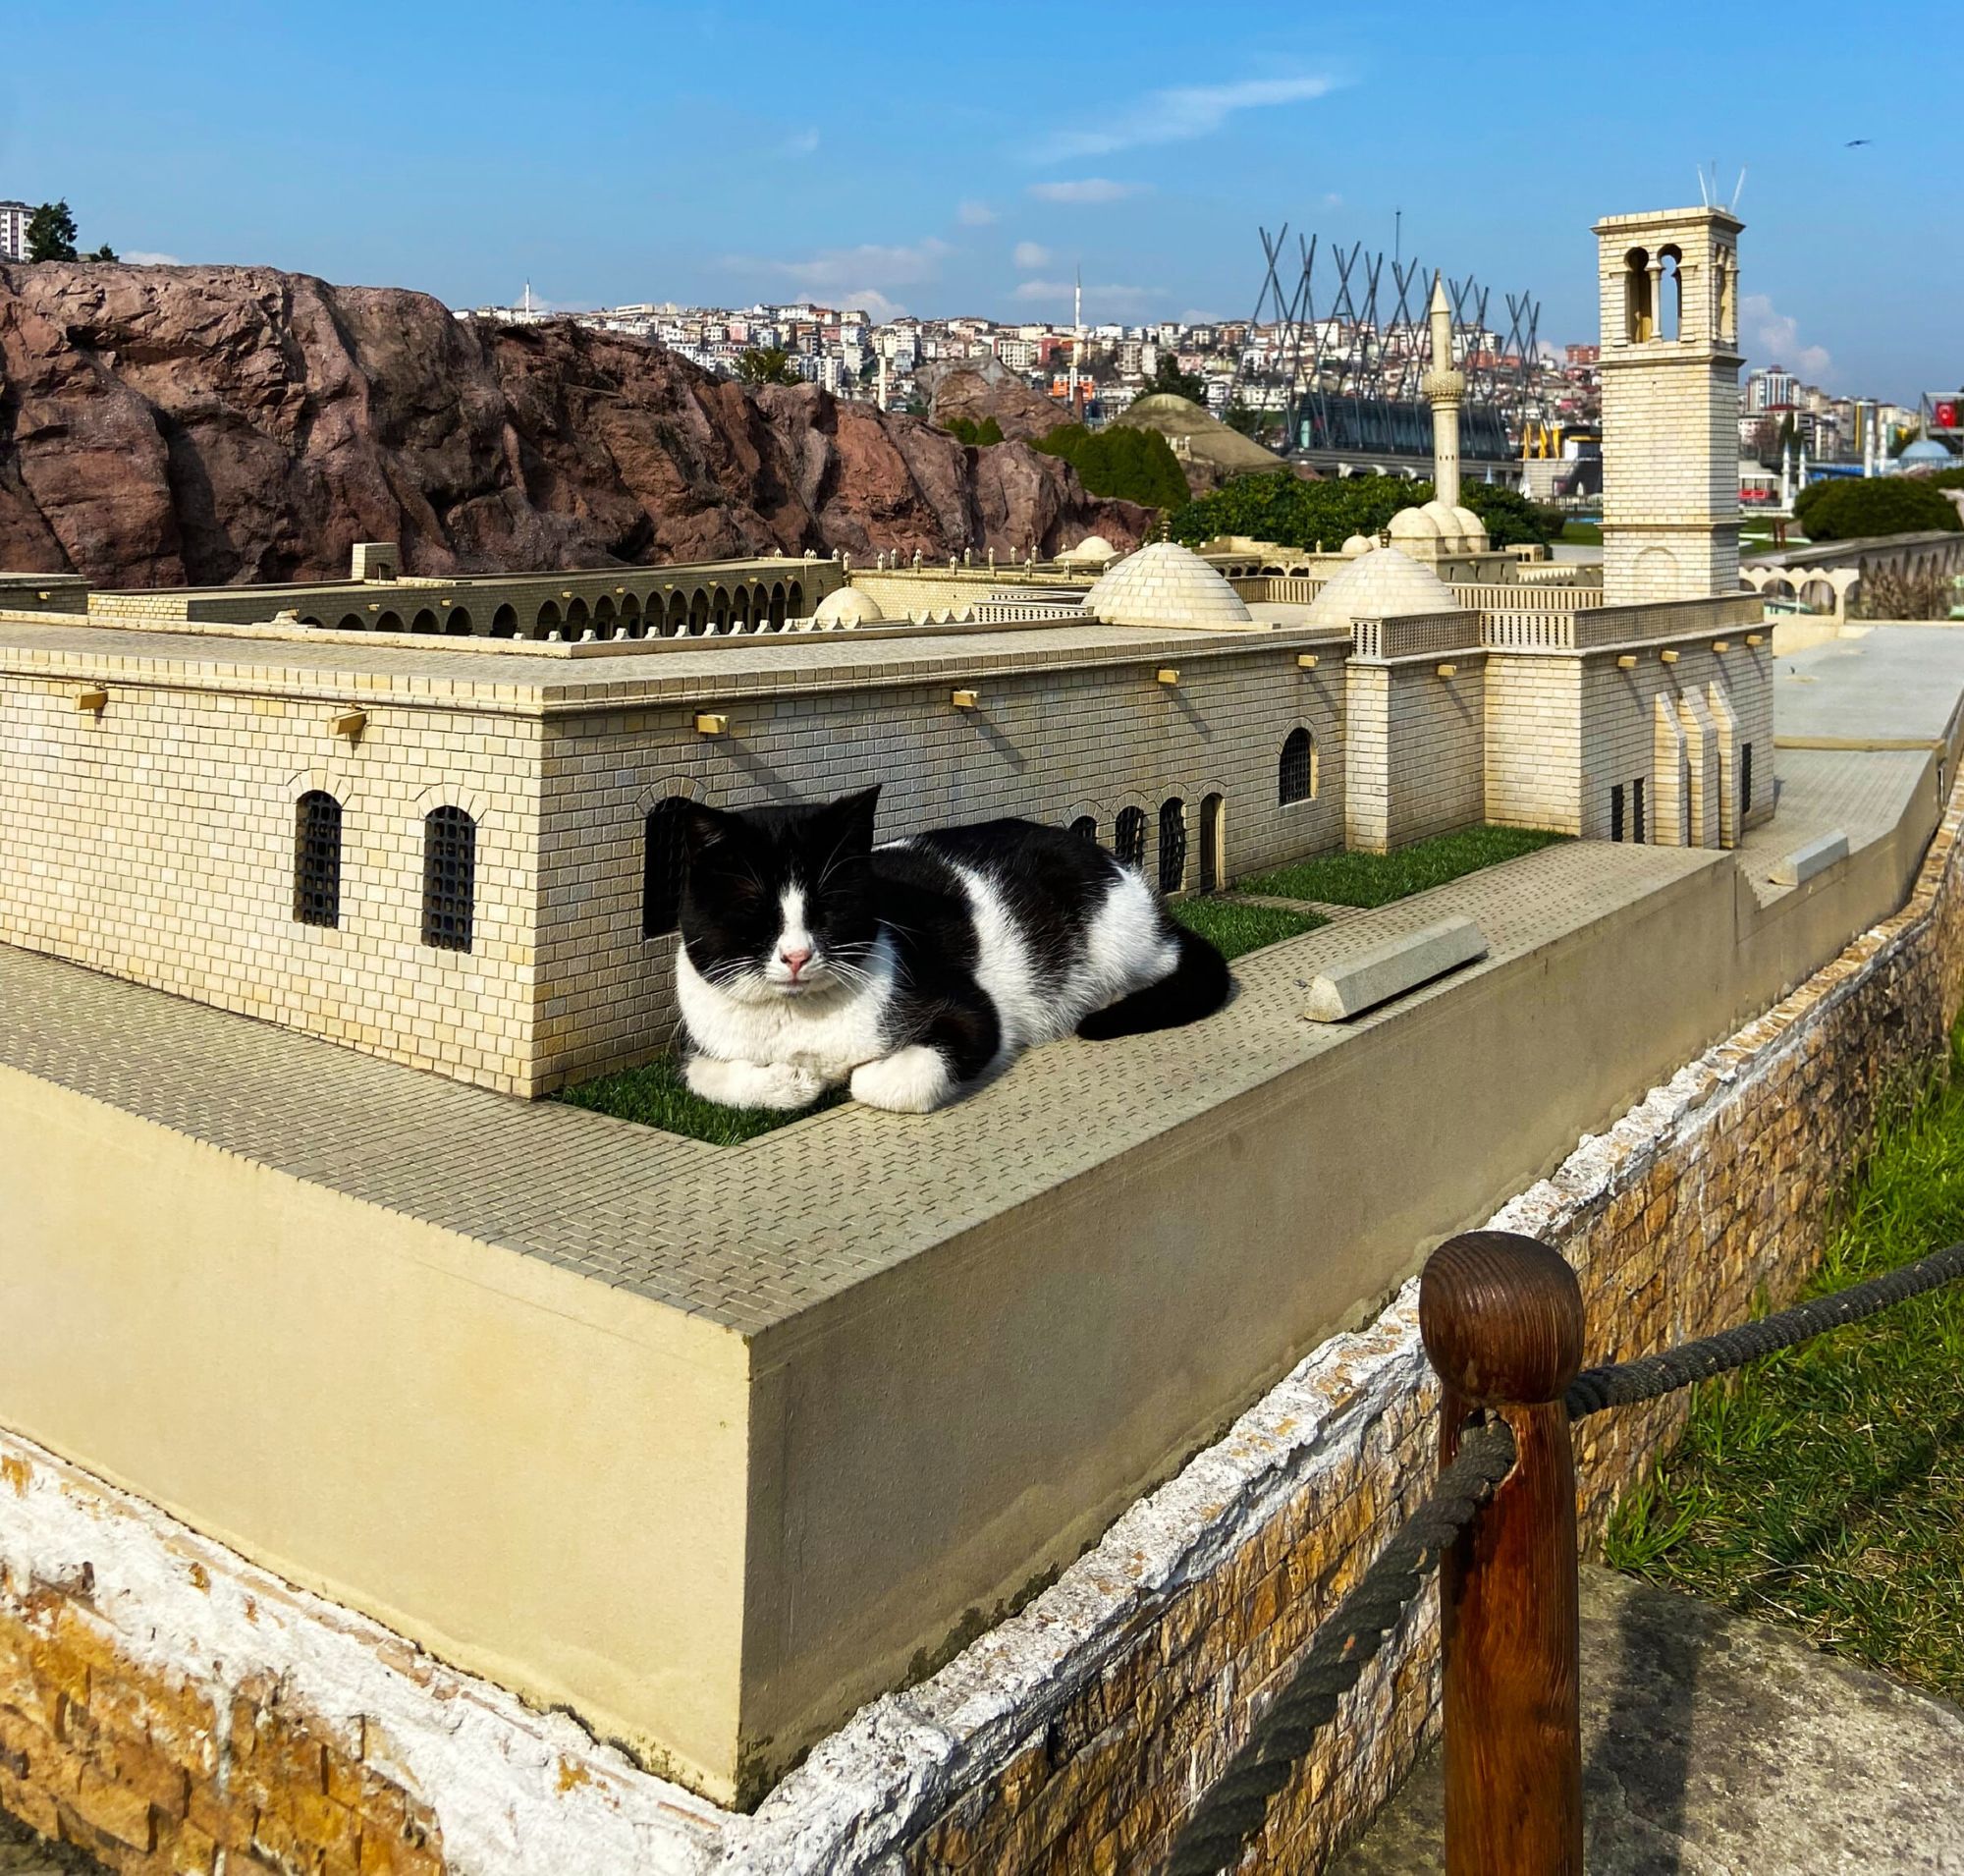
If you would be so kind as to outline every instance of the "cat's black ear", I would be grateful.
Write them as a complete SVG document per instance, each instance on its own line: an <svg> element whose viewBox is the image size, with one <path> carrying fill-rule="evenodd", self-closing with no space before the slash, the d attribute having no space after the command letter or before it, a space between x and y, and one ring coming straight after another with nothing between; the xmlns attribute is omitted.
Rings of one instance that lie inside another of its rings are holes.
<svg viewBox="0 0 1964 1876"><path fill-rule="evenodd" d="M822 810L822 818L834 835L838 846L862 855L871 852L876 813L882 785L875 784L868 788L839 799Z"/></svg>
<svg viewBox="0 0 1964 1876"><path fill-rule="evenodd" d="M689 800L682 811L682 830L686 855L693 859L720 843L727 841L737 823L736 815Z"/></svg>

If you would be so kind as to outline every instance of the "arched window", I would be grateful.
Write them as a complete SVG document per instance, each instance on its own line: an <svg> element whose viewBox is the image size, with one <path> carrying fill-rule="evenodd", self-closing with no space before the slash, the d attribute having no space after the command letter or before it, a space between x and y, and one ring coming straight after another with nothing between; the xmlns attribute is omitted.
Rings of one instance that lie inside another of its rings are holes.
<svg viewBox="0 0 1964 1876"><path fill-rule="evenodd" d="M1187 846L1184 803L1180 798L1171 798L1163 803L1159 815L1159 883L1162 894L1172 895L1184 888Z"/></svg>
<svg viewBox="0 0 1964 1876"><path fill-rule="evenodd" d="M439 630L436 612L429 608L422 608L415 613L411 621L410 630L415 633L430 634L437 634Z"/></svg>
<svg viewBox="0 0 1964 1876"><path fill-rule="evenodd" d="M645 816L642 933L646 939L677 930L685 877L684 820L687 804L685 797L672 797L657 803Z"/></svg>
<svg viewBox="0 0 1964 1876"><path fill-rule="evenodd" d="M787 596L789 617L805 617L804 593L800 581L792 580L789 586Z"/></svg>
<svg viewBox="0 0 1964 1876"><path fill-rule="evenodd" d="M365 629L365 622L359 613L347 613L339 620L337 629L344 631L360 631Z"/></svg>
<svg viewBox="0 0 1964 1876"><path fill-rule="evenodd" d="M515 607L508 603L499 606L494 615L490 635L502 637L515 637L518 633L518 616Z"/></svg>
<svg viewBox="0 0 1964 1876"><path fill-rule="evenodd" d="M561 615L556 603L549 600L542 604L537 615L533 636L543 640L552 633L559 630L561 625Z"/></svg>
<svg viewBox="0 0 1964 1876"><path fill-rule="evenodd" d="M456 806L442 806L425 815L422 943L433 948L467 951L471 948L474 895L475 824L470 814Z"/></svg>
<svg viewBox="0 0 1964 1876"><path fill-rule="evenodd" d="M377 620L375 629L379 632L401 633L404 629L403 622L399 614L391 610L383 612Z"/></svg>
<svg viewBox="0 0 1964 1876"><path fill-rule="evenodd" d="M444 632L451 635L469 635L472 631L472 618L467 608L456 607L446 612L444 619Z"/></svg>
<svg viewBox="0 0 1964 1876"><path fill-rule="evenodd" d="M1135 868L1143 867L1146 844L1146 815L1144 810L1136 806L1127 806L1118 812L1115 826L1115 853L1120 861Z"/></svg>
<svg viewBox="0 0 1964 1876"><path fill-rule="evenodd" d="M1068 832L1086 842L1095 846L1098 842L1098 825L1095 817L1090 815L1078 817L1070 822Z"/></svg>
<svg viewBox="0 0 1964 1876"><path fill-rule="evenodd" d="M1282 749L1279 780L1279 802L1285 805L1313 799L1316 788L1316 759L1312 740L1306 729L1299 727L1287 735Z"/></svg>
<svg viewBox="0 0 1964 1876"><path fill-rule="evenodd" d="M296 805L294 905L293 915L298 922L329 928L339 927L342 834L342 807L335 796L315 789L300 796Z"/></svg>
<svg viewBox="0 0 1964 1876"><path fill-rule="evenodd" d="M1649 252L1641 248L1633 248L1625 256L1625 294L1626 337L1632 343L1648 341L1655 336L1655 313Z"/></svg>
<svg viewBox="0 0 1964 1876"><path fill-rule="evenodd" d="M1656 308L1658 336L1666 341L1676 341L1683 333L1684 303L1681 251L1673 245L1664 247L1659 250L1659 303Z"/></svg>
<svg viewBox="0 0 1964 1876"><path fill-rule="evenodd" d="M1198 889L1203 894L1216 892L1221 884L1224 867L1224 798L1219 794L1210 794L1204 798L1201 807L1199 835L1200 844Z"/></svg>

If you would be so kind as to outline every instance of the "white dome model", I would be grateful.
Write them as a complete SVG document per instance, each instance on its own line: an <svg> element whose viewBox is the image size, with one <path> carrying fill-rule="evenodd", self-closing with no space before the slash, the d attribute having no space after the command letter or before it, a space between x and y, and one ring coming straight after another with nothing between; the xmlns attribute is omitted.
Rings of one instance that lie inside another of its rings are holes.
<svg viewBox="0 0 1964 1876"><path fill-rule="evenodd" d="M1453 507L1450 512L1457 518L1463 535L1471 551L1485 551L1489 546L1489 537L1483 522L1473 511L1461 505Z"/></svg>
<svg viewBox="0 0 1964 1876"><path fill-rule="evenodd" d="M1376 543L1372 538L1361 533L1354 533L1343 541L1340 551L1342 556L1347 559L1353 559L1374 550Z"/></svg>
<svg viewBox="0 0 1964 1876"><path fill-rule="evenodd" d="M1118 550L1101 535L1093 534L1056 556L1059 563L1066 565L1107 565L1118 557Z"/></svg>
<svg viewBox="0 0 1964 1876"><path fill-rule="evenodd" d="M1253 617L1221 573L1182 544L1166 541L1153 543L1120 560L1094 583L1081 605L1085 614L1108 625L1202 628L1251 626Z"/></svg>
<svg viewBox="0 0 1964 1876"><path fill-rule="evenodd" d="M820 602L812 615L815 625L822 629L851 629L884 621L884 615L879 605L861 589L848 585L837 589Z"/></svg>
<svg viewBox="0 0 1964 1876"><path fill-rule="evenodd" d="M1386 547L1358 558L1325 584L1311 606L1308 617L1313 624L1346 627L1358 619L1377 619L1461 610L1457 598L1437 575L1395 547Z"/></svg>
<svg viewBox="0 0 1964 1876"><path fill-rule="evenodd" d="M1388 529L1392 545L1435 547L1439 544L1442 531L1435 512L1436 504L1402 509L1391 517Z"/></svg>

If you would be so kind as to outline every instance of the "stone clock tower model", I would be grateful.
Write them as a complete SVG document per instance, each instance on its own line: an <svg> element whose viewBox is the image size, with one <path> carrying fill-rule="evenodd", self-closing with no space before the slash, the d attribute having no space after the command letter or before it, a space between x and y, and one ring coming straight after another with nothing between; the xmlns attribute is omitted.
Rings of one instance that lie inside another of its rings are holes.
<svg viewBox="0 0 1964 1876"><path fill-rule="evenodd" d="M1725 595L1738 591L1738 298L1736 242L1744 225L1723 208L1710 206L1613 216L1597 223L1602 323L1605 597L1608 605Z"/></svg>

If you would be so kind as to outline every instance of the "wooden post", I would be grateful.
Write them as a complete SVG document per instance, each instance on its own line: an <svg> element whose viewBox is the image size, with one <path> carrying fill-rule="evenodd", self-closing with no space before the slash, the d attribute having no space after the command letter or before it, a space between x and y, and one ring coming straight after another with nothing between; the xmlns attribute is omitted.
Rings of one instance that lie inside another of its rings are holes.
<svg viewBox="0 0 1964 1876"><path fill-rule="evenodd" d="M1510 1423L1517 1445L1517 1462L1468 1533L1441 1562L1441 1597L1444 1661L1446 1876L1582 1876L1578 1575L1573 1454L1562 1396L1582 1363L1584 1319L1579 1284L1560 1254L1537 1241L1508 1233L1477 1232L1451 1239L1429 1259L1420 1284L1420 1331L1443 1387L1442 1464L1451 1460L1474 1407L1493 1407Z"/></svg>

